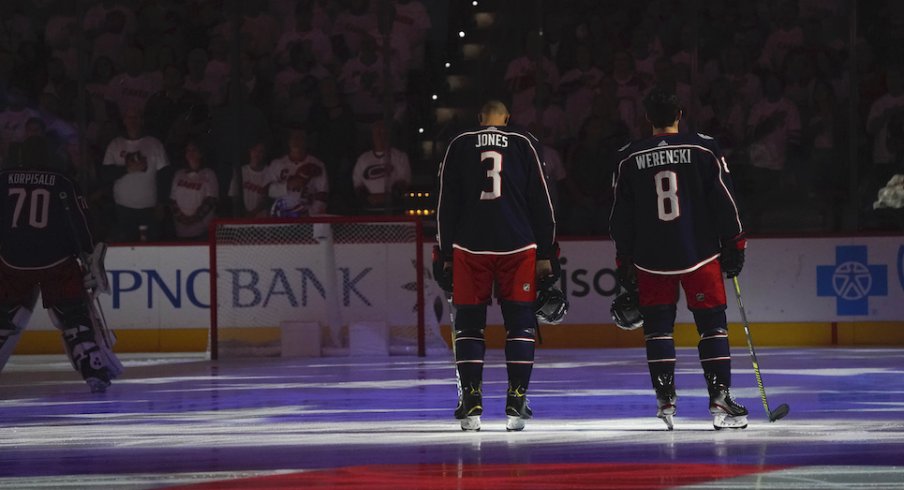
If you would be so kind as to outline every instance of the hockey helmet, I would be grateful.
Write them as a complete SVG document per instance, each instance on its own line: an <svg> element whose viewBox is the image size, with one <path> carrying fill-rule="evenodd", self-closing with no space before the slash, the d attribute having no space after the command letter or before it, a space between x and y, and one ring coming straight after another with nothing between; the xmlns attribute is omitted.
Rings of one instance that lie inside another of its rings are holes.
<svg viewBox="0 0 904 490"><path fill-rule="evenodd" d="M634 330L643 326L643 317L639 309L638 300L635 294L625 291L623 291L613 300L610 311L615 324L620 328L624 330Z"/></svg>
<svg viewBox="0 0 904 490"><path fill-rule="evenodd" d="M540 323L551 324L558 324L562 322L566 316L569 304L563 292L557 288L553 287L540 290L534 303L535 315Z"/></svg>

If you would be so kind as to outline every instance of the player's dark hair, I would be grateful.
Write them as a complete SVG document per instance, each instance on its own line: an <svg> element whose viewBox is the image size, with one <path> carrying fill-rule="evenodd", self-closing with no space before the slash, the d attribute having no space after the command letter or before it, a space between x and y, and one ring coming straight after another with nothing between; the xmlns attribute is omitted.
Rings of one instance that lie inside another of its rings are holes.
<svg viewBox="0 0 904 490"><path fill-rule="evenodd" d="M643 101L644 108L648 119L654 128L662 128L671 126L679 119L680 113L680 104L677 95L672 91L657 86L652 88Z"/></svg>

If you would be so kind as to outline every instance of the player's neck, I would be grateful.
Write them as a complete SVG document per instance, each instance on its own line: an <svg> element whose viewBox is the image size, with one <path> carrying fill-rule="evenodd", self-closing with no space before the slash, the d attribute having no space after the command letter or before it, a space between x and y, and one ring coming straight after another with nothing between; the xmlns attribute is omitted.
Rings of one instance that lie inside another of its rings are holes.
<svg viewBox="0 0 904 490"><path fill-rule="evenodd" d="M676 134L679 132L678 127L677 121L674 125L658 128L654 127L652 131L654 136L659 136L672 134Z"/></svg>

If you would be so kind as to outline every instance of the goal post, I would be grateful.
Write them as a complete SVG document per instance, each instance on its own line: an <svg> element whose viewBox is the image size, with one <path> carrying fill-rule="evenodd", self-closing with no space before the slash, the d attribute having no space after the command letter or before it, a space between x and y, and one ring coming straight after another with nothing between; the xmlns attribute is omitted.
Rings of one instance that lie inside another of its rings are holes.
<svg viewBox="0 0 904 490"><path fill-rule="evenodd" d="M211 323L209 345L211 359L282 355L299 344L319 341L321 345L304 345L306 349L338 356L355 351L355 345L374 345L378 352L383 341L388 354L425 356L428 352L448 351L435 318L427 319L425 292L437 296L425 266L423 221L418 217L363 216L322 216L318 217L258 219L218 219L211 222L209 237L211 281ZM305 329L300 336L289 328Z"/></svg>

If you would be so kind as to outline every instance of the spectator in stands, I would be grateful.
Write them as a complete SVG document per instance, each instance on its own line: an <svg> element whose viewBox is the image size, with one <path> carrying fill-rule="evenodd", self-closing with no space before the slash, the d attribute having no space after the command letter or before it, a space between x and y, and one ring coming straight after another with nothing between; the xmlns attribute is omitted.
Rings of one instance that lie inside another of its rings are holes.
<svg viewBox="0 0 904 490"><path fill-rule="evenodd" d="M340 58L345 59L353 58L355 54L365 49L364 43L366 39L371 38L370 33L377 29L378 19L370 7L370 0L347 0L345 9L337 17L333 26L333 34L340 36L342 49L337 54Z"/></svg>
<svg viewBox="0 0 904 490"><path fill-rule="evenodd" d="M92 59L96 59L100 57L106 57L112 60L122 60L124 55L125 48L129 45L130 38L126 33L127 15L124 10L114 9L107 12L101 28L93 42Z"/></svg>
<svg viewBox="0 0 904 490"><path fill-rule="evenodd" d="M337 69L330 38L322 25L313 24L313 11L314 7L311 2L300 2L296 3L292 26L283 33L277 45L276 52L277 62L284 67L290 63L290 50L293 45L300 42L308 43L310 50L318 64L325 67L334 67L331 69Z"/></svg>
<svg viewBox="0 0 904 490"><path fill-rule="evenodd" d="M367 124L382 116L383 108L383 100L382 91L384 86L382 81L383 67L382 57L376 50L376 42L369 36L364 36L360 43L361 49L357 56L349 60L344 64L339 80L343 92L359 123Z"/></svg>
<svg viewBox="0 0 904 490"><path fill-rule="evenodd" d="M268 167L270 185L268 190L269 196L275 199L274 206L271 213L275 216L302 216L322 214L326 211L327 202L329 195L328 178L324 163L307 152L307 132L302 127L293 127L288 130L288 149L287 154L271 162Z"/></svg>
<svg viewBox="0 0 904 490"><path fill-rule="evenodd" d="M715 138L719 143L724 155L728 158L733 157L736 149L745 142L746 134L747 113L737 99L730 81L724 77L718 77L711 83L709 93L696 118L700 131Z"/></svg>
<svg viewBox="0 0 904 490"><path fill-rule="evenodd" d="M137 24L134 11L123 3L115 0L102 0L93 4L85 13L83 20L83 27L85 35L89 39L93 39L108 31L109 26L110 14L114 12L119 13L122 17L123 26L122 30L124 34L133 35L137 28Z"/></svg>
<svg viewBox="0 0 904 490"><path fill-rule="evenodd" d="M396 22L399 26L398 33L406 39L411 51L411 69L422 69L424 62L424 51L426 35L431 26L431 20L425 7L421 0L396 0L394 5Z"/></svg>
<svg viewBox="0 0 904 490"><path fill-rule="evenodd" d="M371 214L399 210L404 193L408 188L411 182L411 170L408 155L396 148L390 148L389 130L382 120L371 124L372 148L359 156L353 170L353 186L361 203L362 211L366 214Z"/></svg>
<svg viewBox="0 0 904 490"><path fill-rule="evenodd" d="M775 71L780 70L783 65L785 56L793 49L803 47L804 37L799 21L797 1L780 1L775 11L776 17L776 27L767 37L758 63L765 68Z"/></svg>
<svg viewBox="0 0 904 490"><path fill-rule="evenodd" d="M329 72L317 63L308 43L298 42L290 47L290 64L277 74L274 83L274 101L275 115L284 121L304 121L308 119L310 109L313 104L319 90L319 80L329 76Z"/></svg>
<svg viewBox="0 0 904 490"><path fill-rule="evenodd" d="M109 83L109 95L116 104L120 114L124 114L129 109L137 109L142 112L148 99L162 88L162 77L160 73L148 73L144 71L145 56L143 50L137 46L131 46L125 50L124 66L126 71L115 76Z"/></svg>
<svg viewBox="0 0 904 490"><path fill-rule="evenodd" d="M58 98L60 105L59 110L59 114L66 119L73 120L75 113L75 103L78 93L78 83L67 77L65 69L61 60L57 58L50 58L47 63L47 82L43 88L42 93L49 93L54 95Z"/></svg>
<svg viewBox="0 0 904 490"><path fill-rule="evenodd" d="M661 51L658 52L654 51L654 44L655 38L651 39L651 35L647 30L642 27L638 27L634 32L631 39L630 52L633 60L636 72L641 79L648 85L653 78L655 71L655 61L662 55Z"/></svg>
<svg viewBox="0 0 904 490"><path fill-rule="evenodd" d="M801 122L798 108L784 95L781 79L773 73L767 73L763 84L764 90L764 97L752 106L748 119L749 155L754 196L751 200L752 228L761 225L760 218L765 207L776 205L774 198L797 184L790 169L786 170L786 165L793 152L797 150L800 140Z"/></svg>
<svg viewBox="0 0 904 490"><path fill-rule="evenodd" d="M511 118L512 122L523 127L529 127L533 124L542 123L546 129L544 140L553 146L558 146L564 142L568 135L568 123L565 112L560 105L552 101L551 87L547 84L539 84L535 91L534 100L530 106L522 107L520 111L512 113Z"/></svg>
<svg viewBox="0 0 904 490"><path fill-rule="evenodd" d="M168 167L169 161L163 146L159 140L144 133L141 110L130 106L123 114L123 122L125 134L112 140L106 150L103 163L107 181L113 183L113 196L115 204L116 221L110 236L111 241L135 241L142 237L152 241L159 238L163 199L159 199L160 195L166 196L170 188L170 183L165 174L159 175L162 170Z"/></svg>
<svg viewBox="0 0 904 490"><path fill-rule="evenodd" d="M352 211L352 207L355 200L352 182L352 171L359 147L357 133L348 129L355 127L354 115L342 95L334 78L326 78L319 82L319 96L311 110L310 126L318 143L317 148L318 153L329 166L327 170L329 178L330 200L329 208L335 213L341 214Z"/></svg>
<svg viewBox="0 0 904 490"><path fill-rule="evenodd" d="M174 173L169 199L176 238L190 240L206 240L209 222L214 218L219 194L219 187L215 172L204 165L204 156L200 146L196 141L191 141L185 146L184 153L185 166Z"/></svg>
<svg viewBox="0 0 904 490"><path fill-rule="evenodd" d="M266 152L266 145L262 142L256 142L248 149L248 162L241 167L240 175L233 177L229 192L229 196L234 199L239 199L239 205L235 210L235 215L248 218L268 217L270 209L270 200L268 194L271 174L267 171Z"/></svg>
<svg viewBox="0 0 904 490"><path fill-rule="evenodd" d="M242 5L244 10L242 20L241 30L245 50L256 60L271 57L282 33L282 24L265 9L267 0L243 0Z"/></svg>
<svg viewBox="0 0 904 490"><path fill-rule="evenodd" d="M545 52L541 53L542 45L542 40L535 31L530 31L525 39L524 48L522 55L510 61L507 66L504 80L506 87L512 95L512 103L511 114L522 113L530 108L535 98L536 87L541 83L545 83L552 87L553 92L558 89L559 79L558 67L547 57Z"/></svg>
<svg viewBox="0 0 904 490"><path fill-rule="evenodd" d="M225 92L225 79L220 79L208 70L208 64L209 60L206 50L199 48L194 48L187 54L186 61L186 66L187 74L183 85L186 90L196 93L208 107L218 106L222 103Z"/></svg>
<svg viewBox="0 0 904 490"><path fill-rule="evenodd" d="M806 173L810 175L811 183L817 192L828 198L839 198L846 190L845 181L847 170L842 163L846 155L845 149L847 114L845 107L839 103L831 83L818 77L814 82L802 135L804 146L810 150L807 156Z"/></svg>
<svg viewBox="0 0 904 490"><path fill-rule="evenodd" d="M872 165L867 172L867 177L872 181L871 185L876 186L888 181L893 172L891 164L894 160L893 155L888 146L888 120L900 114L904 114L904 65L890 65L886 71L886 82L887 92L874 101L870 108L866 123L867 133L873 138L872 153Z"/></svg>
<svg viewBox="0 0 904 490"><path fill-rule="evenodd" d="M182 148L188 134L201 134L201 126L206 123L208 115L208 109L199 95L184 88L184 74L178 66L170 64L162 69L163 89L150 97L145 106L144 116L147 133L162 141L170 147Z"/></svg>
<svg viewBox="0 0 904 490"><path fill-rule="evenodd" d="M568 137L574 137L590 112L595 91L605 77L604 72L593 64L592 52L589 45L582 43L575 46L575 67L563 74L560 81L559 90L564 100L564 109L568 125Z"/></svg>
<svg viewBox="0 0 904 490"><path fill-rule="evenodd" d="M0 145L1 155L5 158L11 145L23 143L25 139L25 126L27 121L34 117L39 117L38 113L26 106L27 102L24 91L16 87L11 87L6 95L7 105L3 111L0 111Z"/></svg>
<svg viewBox="0 0 904 490"><path fill-rule="evenodd" d="M221 185L220 195L228 195L228 185L232 181L235 170L245 163L245 155L248 148L260 141L268 141L270 137L270 125L266 116L260 107L250 100L244 85L238 83L238 92L227 89L225 104L213 108L206 140L206 146L208 150L209 161L217 174L218 181Z"/></svg>
<svg viewBox="0 0 904 490"><path fill-rule="evenodd" d="M566 161L566 184L568 191L568 215L563 227L568 233L582 235L599 235L608 233L608 219L612 201L611 185L613 169L616 162L612 161L616 149L629 140L628 128L617 117L615 102L612 94L601 94L595 105L604 106L596 110L609 115L605 118L593 114L587 118L579 133L576 145L571 151Z"/></svg>
<svg viewBox="0 0 904 490"><path fill-rule="evenodd" d="M44 32L44 45L50 52L52 56L61 60L65 68L66 75L71 79L76 79L78 75L78 51L74 41L77 39L77 25L76 2L61 2L56 4L52 14L46 22Z"/></svg>
<svg viewBox="0 0 904 490"><path fill-rule="evenodd" d="M641 132L641 128L647 128L648 124L642 123L643 113L640 109L640 103L647 86L636 72L632 56L626 50L615 53L612 63L612 78L616 84L617 107L622 121L629 129L631 139L639 139Z"/></svg>

